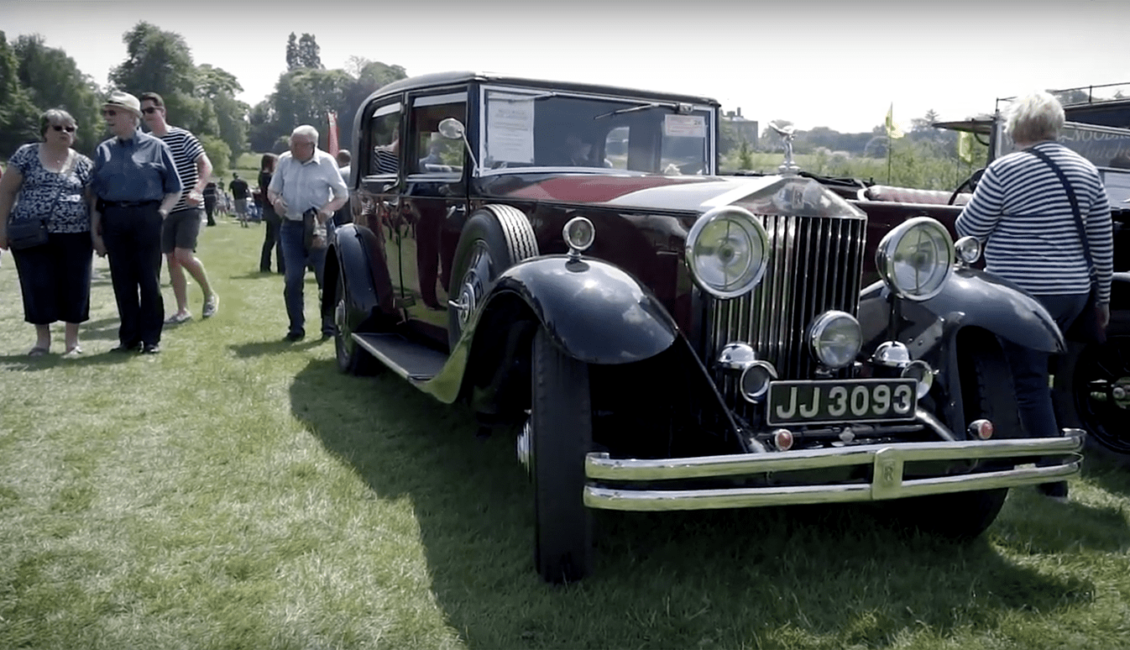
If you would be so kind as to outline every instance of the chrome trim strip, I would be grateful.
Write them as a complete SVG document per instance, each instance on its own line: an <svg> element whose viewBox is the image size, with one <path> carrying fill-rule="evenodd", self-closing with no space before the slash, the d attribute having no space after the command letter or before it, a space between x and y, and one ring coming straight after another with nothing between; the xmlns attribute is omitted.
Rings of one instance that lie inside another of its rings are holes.
<svg viewBox="0 0 1130 650"><path fill-rule="evenodd" d="M788 505L860 502L924 496L975 490L1015 487L1071 477L1080 472L1081 459L1064 465L1048 467L1020 467L1010 470L980 474L906 480L890 486L855 484L696 490L647 490L613 489L585 486L584 503L589 508L628 511L661 511L759 507Z"/></svg>
<svg viewBox="0 0 1130 650"><path fill-rule="evenodd" d="M869 464L880 465L895 459L905 462L974 460L1007 457L1076 454L1082 451L1085 434L1077 433L1065 437L951 442L912 442L850 446L798 451L656 459L612 459L606 453L590 452L585 461L586 478L618 481L647 481L723 477L771 472L806 470Z"/></svg>

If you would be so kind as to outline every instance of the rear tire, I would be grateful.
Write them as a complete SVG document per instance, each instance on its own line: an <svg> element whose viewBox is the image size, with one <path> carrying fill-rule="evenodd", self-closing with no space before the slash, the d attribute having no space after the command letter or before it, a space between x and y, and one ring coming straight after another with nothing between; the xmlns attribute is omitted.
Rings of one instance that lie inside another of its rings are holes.
<svg viewBox="0 0 1130 650"><path fill-rule="evenodd" d="M591 447L592 421L588 365L568 356L553 343L543 328L539 328L534 338L532 349L531 469L535 496L535 561L538 573L546 581L552 583L574 582L588 575L592 568L592 515L583 502L585 456Z"/></svg>
<svg viewBox="0 0 1130 650"><path fill-rule="evenodd" d="M343 273L338 272L335 288L335 311L334 315L335 327L334 335L336 362L339 370L344 373L355 375L372 375L380 364L359 345L351 336L360 323L350 307Z"/></svg>

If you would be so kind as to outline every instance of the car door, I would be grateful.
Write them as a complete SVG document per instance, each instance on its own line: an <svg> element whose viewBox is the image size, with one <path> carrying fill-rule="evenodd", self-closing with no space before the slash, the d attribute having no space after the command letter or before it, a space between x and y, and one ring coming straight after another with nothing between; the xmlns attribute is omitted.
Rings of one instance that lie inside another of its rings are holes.
<svg viewBox="0 0 1130 650"><path fill-rule="evenodd" d="M450 265L467 209L466 154L463 141L442 138L438 123L450 117L467 124L468 91L466 87L451 87L410 95L408 99L407 138L402 142L404 150L404 182L399 205L404 226L400 242L401 268L408 325L415 332L440 344L447 344L447 308L450 286Z"/></svg>
<svg viewBox="0 0 1130 650"><path fill-rule="evenodd" d="M382 259L371 261L375 265L374 274L385 273L394 291L393 308L403 313L404 298L401 257L400 251L405 227L400 212L400 198L402 187L402 149L400 145L404 119L403 105L400 96L379 99L369 110L370 114L354 165L360 165L360 222L376 235Z"/></svg>

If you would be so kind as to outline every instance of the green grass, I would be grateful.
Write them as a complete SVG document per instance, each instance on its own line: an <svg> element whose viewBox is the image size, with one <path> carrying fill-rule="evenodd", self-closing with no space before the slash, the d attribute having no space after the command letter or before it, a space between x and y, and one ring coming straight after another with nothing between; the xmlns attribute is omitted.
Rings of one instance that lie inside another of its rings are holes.
<svg viewBox="0 0 1130 650"><path fill-rule="evenodd" d="M16 272L7 253L0 274L0 648L253 648L724 648L728 649L955 648L1130 648L1130 481L1122 471L1092 462L1066 506L1039 499L1031 489L1014 490L999 520L981 540L962 546L896 533L869 507L777 509L657 515L598 513L596 576L563 589L543 585L532 570L531 492L507 434L477 440L471 414L461 407L442 407L390 374L364 380L337 374L330 342L281 343L286 327L280 276L257 274L261 228L241 229L223 217L218 227L204 230L199 251L223 300L217 317L166 330L161 356L111 356L118 325L104 260L98 260L90 322L83 327L84 358L24 358L34 334L22 318ZM192 310L199 315L201 295L192 285ZM307 284L308 314L315 287Z"/></svg>

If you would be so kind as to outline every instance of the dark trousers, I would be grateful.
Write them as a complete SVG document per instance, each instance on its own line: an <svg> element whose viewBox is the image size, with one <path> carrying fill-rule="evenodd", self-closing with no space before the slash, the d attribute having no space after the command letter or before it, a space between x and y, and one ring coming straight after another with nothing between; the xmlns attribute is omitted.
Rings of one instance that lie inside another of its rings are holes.
<svg viewBox="0 0 1130 650"><path fill-rule="evenodd" d="M132 346L139 343L156 345L160 342L164 317L163 300L159 284L159 277L162 257L160 243L162 220L158 211L159 204L155 202L144 206L128 207L107 206L102 218L103 239L108 253L111 278L120 317L119 339L123 345Z"/></svg>
<svg viewBox="0 0 1130 650"><path fill-rule="evenodd" d="M1029 435L1035 437L1057 437L1062 435L1055 417L1049 384L1049 354L1022 346L1002 338L1001 343L1012 370L1022 425ZM1072 295L1047 295L1035 296L1055 320L1061 331L1066 331L1081 312L1087 300L1088 294Z"/></svg>
<svg viewBox="0 0 1130 650"><path fill-rule="evenodd" d="M279 273L284 273L286 266L284 262L281 242L279 235L281 220L278 216L271 215L264 216L265 224L265 239L262 247L260 263L260 271L269 272L270 266L271 252L274 248L276 260L276 268Z"/></svg>
<svg viewBox="0 0 1130 650"><path fill-rule="evenodd" d="M210 200L206 198L204 200L204 205L207 221L207 225L211 226L215 226L214 213L216 206L216 202L214 199Z"/></svg>
<svg viewBox="0 0 1130 650"><path fill-rule="evenodd" d="M70 323L81 323L88 320L90 299L92 246L89 232L73 233L49 233L47 244L22 250L12 250L19 278L26 321L33 324L44 325L59 321Z"/></svg>
<svg viewBox="0 0 1130 650"><path fill-rule="evenodd" d="M280 239L286 265L284 280L284 300L288 316L290 333L305 333L304 298L303 294L305 273L308 264L313 266L319 293L323 290L323 274L327 248L307 249L305 243L305 229L302 221L284 220L280 230ZM333 334L333 323L332 316L320 317L322 333ZM331 240L334 233L334 227L331 220L327 225L327 240Z"/></svg>

